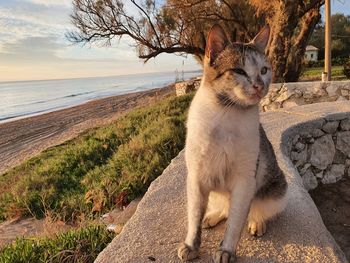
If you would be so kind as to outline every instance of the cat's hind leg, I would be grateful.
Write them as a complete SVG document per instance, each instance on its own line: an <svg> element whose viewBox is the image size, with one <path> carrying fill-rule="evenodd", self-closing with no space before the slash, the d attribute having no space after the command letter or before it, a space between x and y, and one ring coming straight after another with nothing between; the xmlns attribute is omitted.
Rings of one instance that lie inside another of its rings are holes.
<svg viewBox="0 0 350 263"><path fill-rule="evenodd" d="M263 198L255 197L252 202L248 216L247 223L247 229L250 234L256 236L262 236L266 231L266 225L267 221L283 211L285 207L287 202L287 197L285 193L284 195L278 198L273 198L269 197Z"/></svg>
<svg viewBox="0 0 350 263"><path fill-rule="evenodd" d="M229 193L217 192L212 191L210 193L206 212L202 223L202 227L205 228L210 228L215 226L223 220L227 219L228 215L229 203Z"/></svg>

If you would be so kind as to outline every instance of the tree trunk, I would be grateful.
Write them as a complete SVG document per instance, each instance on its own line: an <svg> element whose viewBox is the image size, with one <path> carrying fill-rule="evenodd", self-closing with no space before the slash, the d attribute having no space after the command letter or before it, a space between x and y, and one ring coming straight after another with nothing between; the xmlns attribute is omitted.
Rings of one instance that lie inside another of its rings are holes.
<svg viewBox="0 0 350 263"><path fill-rule="evenodd" d="M284 75L286 68L287 64L287 60L289 53L291 45L292 37L295 29L298 23L297 6L282 2L279 6L275 11L276 12L273 21L268 21L271 27L271 34L270 45L267 54L272 64L273 72L274 70L273 82L284 82Z"/></svg>
<svg viewBox="0 0 350 263"><path fill-rule="evenodd" d="M304 58L306 46L316 25L321 17L318 7L313 9L306 13L300 22L300 31L290 52L285 73L285 82L294 82L298 81L302 68L302 62Z"/></svg>

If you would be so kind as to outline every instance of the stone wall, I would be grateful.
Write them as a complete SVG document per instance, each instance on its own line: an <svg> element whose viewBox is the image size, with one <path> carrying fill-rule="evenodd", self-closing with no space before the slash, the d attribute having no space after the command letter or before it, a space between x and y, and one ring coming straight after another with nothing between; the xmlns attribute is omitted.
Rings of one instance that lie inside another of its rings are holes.
<svg viewBox="0 0 350 263"><path fill-rule="evenodd" d="M269 93L262 99L261 104L261 110L266 111L275 110L281 108L286 108L308 104L323 102L327 102L349 100L350 88L350 81L333 81L331 82L309 82L281 83L271 84L270 86Z"/></svg>
<svg viewBox="0 0 350 263"><path fill-rule="evenodd" d="M316 103L349 100L350 92L350 81L334 81L330 82L304 82L270 84L269 93L261 100L261 110L264 111L278 110L277 109ZM180 96L188 93L194 91L199 88L201 78L175 83L176 95Z"/></svg>
<svg viewBox="0 0 350 263"><path fill-rule="evenodd" d="M330 119L324 120L321 126L313 129L307 130L297 135L295 135L291 142L290 158L302 177L303 184L308 191L315 188L320 184L328 184L337 182L346 176L350 176L350 117L344 117L341 119Z"/></svg>
<svg viewBox="0 0 350 263"><path fill-rule="evenodd" d="M198 89L200 85L201 78L197 78L193 79L186 81L179 82L175 84L175 88L176 94L177 96L181 96Z"/></svg>

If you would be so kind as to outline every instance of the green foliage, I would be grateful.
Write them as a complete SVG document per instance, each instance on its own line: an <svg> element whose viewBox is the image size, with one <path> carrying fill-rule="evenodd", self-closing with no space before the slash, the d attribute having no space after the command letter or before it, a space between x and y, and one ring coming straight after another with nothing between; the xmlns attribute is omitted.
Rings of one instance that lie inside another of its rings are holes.
<svg viewBox="0 0 350 263"><path fill-rule="evenodd" d="M332 58L331 61L332 66L342 66L347 63L348 59L349 60L348 58L340 57L334 57L336 58ZM307 61L305 66L308 67L323 67L324 65L324 60L319 60L317 61Z"/></svg>
<svg viewBox="0 0 350 263"><path fill-rule="evenodd" d="M113 124L89 131L82 135L62 145L51 148L1 176L0 181L0 220L4 220L17 215L33 215L38 218L42 218L46 212L52 212L63 220L68 221L73 221L79 216L93 217L109 209L117 204L121 205L146 191L149 185L163 170L184 146L185 136L185 128L184 124L186 113L193 95L176 98L172 97L150 107L135 110L120 118Z"/></svg>
<svg viewBox="0 0 350 263"><path fill-rule="evenodd" d="M0 263L10 263L45 262L59 263L64 262L80 262L84 263L93 262L99 253L112 241L114 234L106 231L104 226L95 225L76 230L72 230L56 236L52 238L44 238L30 239L18 238L14 243L3 248L0 252Z"/></svg>
<svg viewBox="0 0 350 263"><path fill-rule="evenodd" d="M344 64L343 68L343 72L345 76L349 79L350 79L350 58L346 64Z"/></svg>
<svg viewBox="0 0 350 263"><path fill-rule="evenodd" d="M300 81L311 80L321 80L321 76L324 69L323 67L313 67L311 68L305 68L301 76ZM339 80L344 79L346 78L343 73L343 67L339 66L332 66L332 80Z"/></svg>
<svg viewBox="0 0 350 263"><path fill-rule="evenodd" d="M332 57L339 57L348 58L350 55L350 16L339 13L331 15L332 33L332 48L331 46ZM319 58L324 58L325 31L324 22L320 22L316 27L311 37L309 44L314 46L320 49L319 52Z"/></svg>

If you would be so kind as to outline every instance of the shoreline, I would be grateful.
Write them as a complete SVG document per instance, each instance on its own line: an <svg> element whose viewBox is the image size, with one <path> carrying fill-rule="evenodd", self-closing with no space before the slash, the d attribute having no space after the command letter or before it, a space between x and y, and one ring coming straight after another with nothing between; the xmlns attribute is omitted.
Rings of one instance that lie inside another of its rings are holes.
<svg viewBox="0 0 350 263"><path fill-rule="evenodd" d="M47 113L79 105L94 100L115 96L145 91L170 85L177 81L172 72L156 72L147 74L143 73L129 74L114 76L73 78L46 80L32 80L18 81L0 82L0 95L5 98L9 98L0 105L0 124ZM187 71L182 74L183 81L195 78L200 75L198 71Z"/></svg>
<svg viewBox="0 0 350 263"><path fill-rule="evenodd" d="M106 96L93 98L88 100L74 103L70 105L61 106L57 106L57 107L45 110L41 110L36 112L28 113L23 114L12 117L1 119L0 120L0 125L21 120L46 114L75 107L77 107L90 102L95 101L101 100L114 97L118 97L120 96L133 94L140 93L148 91L152 91L156 89L162 89L160 88L152 88L154 89L139 91L133 91L121 94L108 95ZM170 84L166 86L164 87L167 87L174 84Z"/></svg>
<svg viewBox="0 0 350 263"><path fill-rule="evenodd" d="M19 119L11 121L0 123L0 175L46 149L63 143L74 138L83 132L89 129L108 124L114 121L121 115L135 108L146 106L170 94L175 93L174 83L163 87L150 90L107 97L93 100L74 106Z"/></svg>

